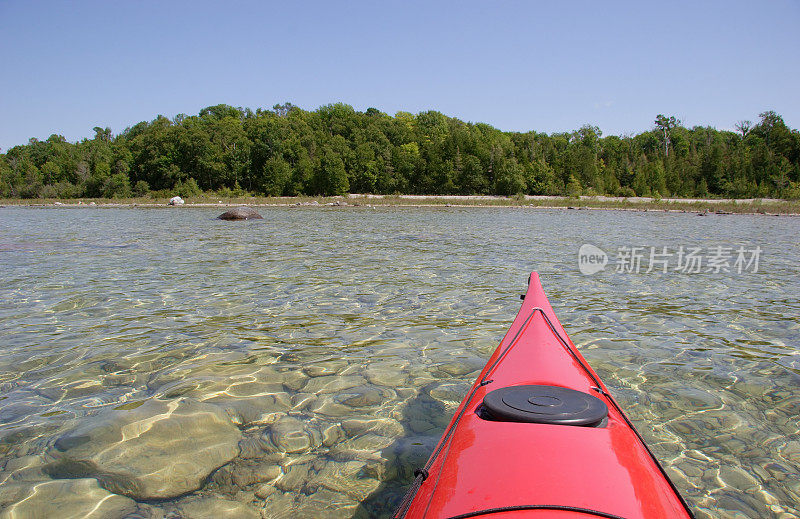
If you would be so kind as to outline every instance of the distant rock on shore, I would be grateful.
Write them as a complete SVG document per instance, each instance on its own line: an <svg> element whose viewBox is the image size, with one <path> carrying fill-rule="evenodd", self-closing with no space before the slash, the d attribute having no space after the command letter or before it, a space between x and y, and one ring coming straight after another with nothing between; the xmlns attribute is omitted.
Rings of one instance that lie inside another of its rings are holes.
<svg viewBox="0 0 800 519"><path fill-rule="evenodd" d="M218 215L218 219L225 220L238 220L259 219L264 218L253 209L249 207L240 206L227 211L219 216Z"/></svg>

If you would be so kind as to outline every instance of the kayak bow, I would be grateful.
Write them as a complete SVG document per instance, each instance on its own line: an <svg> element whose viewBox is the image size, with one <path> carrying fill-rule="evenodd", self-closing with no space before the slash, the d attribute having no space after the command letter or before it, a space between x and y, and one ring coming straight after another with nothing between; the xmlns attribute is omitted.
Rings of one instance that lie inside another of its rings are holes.
<svg viewBox="0 0 800 519"><path fill-rule="evenodd" d="M509 518L579 518L602 517L616 519L693 518L692 512L627 417L568 337L553 311L534 271L521 308L512 325L458 409L426 465L415 472L416 478L393 517L400 519L454 519L489 516Z"/></svg>

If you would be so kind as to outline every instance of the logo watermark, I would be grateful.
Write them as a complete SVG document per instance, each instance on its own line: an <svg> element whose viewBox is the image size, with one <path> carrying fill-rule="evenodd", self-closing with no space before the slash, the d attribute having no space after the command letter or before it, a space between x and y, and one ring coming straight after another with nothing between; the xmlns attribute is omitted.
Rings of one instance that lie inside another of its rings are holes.
<svg viewBox="0 0 800 519"><path fill-rule="evenodd" d="M579 248L578 259L579 269L582 274L587 275L591 275L603 270L608 263L608 255L600 248L590 244L584 244Z"/></svg>
<svg viewBox="0 0 800 519"><path fill-rule="evenodd" d="M707 273L757 273L762 250L759 245L753 248L716 246L706 248L685 246L671 247L622 246L618 248L613 266L616 273L680 273L684 274ZM578 250L578 268L583 275L591 275L604 270L609 263L609 255L598 247L591 244L583 244Z"/></svg>

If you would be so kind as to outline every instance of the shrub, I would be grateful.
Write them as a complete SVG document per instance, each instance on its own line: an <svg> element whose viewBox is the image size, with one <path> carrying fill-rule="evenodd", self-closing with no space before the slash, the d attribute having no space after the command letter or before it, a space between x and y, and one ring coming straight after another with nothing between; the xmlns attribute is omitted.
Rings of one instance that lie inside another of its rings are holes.
<svg viewBox="0 0 800 519"><path fill-rule="evenodd" d="M190 177L186 182L178 181L175 186L173 192L178 196L183 198L196 197L202 196L203 193L196 181Z"/></svg>
<svg viewBox="0 0 800 519"><path fill-rule="evenodd" d="M217 190L216 193L217 197L222 198L240 198L244 197L249 196L248 192L240 187L237 181L232 189L226 186L225 186Z"/></svg>
<svg viewBox="0 0 800 519"><path fill-rule="evenodd" d="M135 184L132 189L133 195L139 197L143 197L148 195L150 191L149 183L143 180L138 180Z"/></svg>
<svg viewBox="0 0 800 519"><path fill-rule="evenodd" d="M579 181L571 174L566 185L566 196L574 198L579 198L582 192L582 187Z"/></svg>
<svg viewBox="0 0 800 519"><path fill-rule="evenodd" d="M626 186L622 187L620 187L616 192L616 196L619 197L629 198L630 197L635 197L636 195L635 191L630 187Z"/></svg>
<svg viewBox="0 0 800 519"><path fill-rule="evenodd" d="M111 198L127 198L131 196L131 189L128 176L122 173L116 173L107 178L104 184L102 194L104 197Z"/></svg>

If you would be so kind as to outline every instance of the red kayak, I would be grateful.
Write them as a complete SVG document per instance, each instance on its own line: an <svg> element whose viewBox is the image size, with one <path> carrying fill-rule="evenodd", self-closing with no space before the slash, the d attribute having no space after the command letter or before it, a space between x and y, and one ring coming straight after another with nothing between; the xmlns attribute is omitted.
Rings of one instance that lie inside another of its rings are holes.
<svg viewBox="0 0 800 519"><path fill-rule="evenodd" d="M577 350L558 321L534 271L522 307L512 325L458 409L426 465L416 471L416 479L393 517L412 519L450 519L474 517L573 519L599 517L618 519L691 518L693 514L643 440L598 377Z"/></svg>

